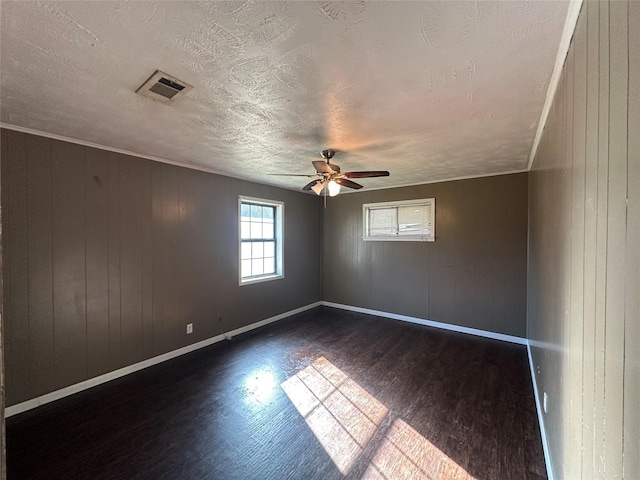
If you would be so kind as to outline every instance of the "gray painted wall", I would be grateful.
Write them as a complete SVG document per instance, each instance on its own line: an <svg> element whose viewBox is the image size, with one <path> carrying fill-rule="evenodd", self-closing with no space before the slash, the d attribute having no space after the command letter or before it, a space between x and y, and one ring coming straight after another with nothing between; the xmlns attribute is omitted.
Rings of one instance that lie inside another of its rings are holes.
<svg viewBox="0 0 640 480"><path fill-rule="evenodd" d="M517 336L525 337L526 299L527 223L527 174L523 173L347 194L328 199L324 217L323 289L324 299L328 301ZM374 242L362 240L363 218L362 205L366 203L425 198L436 197L436 242Z"/></svg>
<svg viewBox="0 0 640 480"><path fill-rule="evenodd" d="M530 175L530 232L528 329L539 394L548 393L548 412L543 415L555 478L572 478L640 479L640 1L589 2L584 3L551 112Z"/></svg>
<svg viewBox="0 0 640 480"><path fill-rule="evenodd" d="M321 300L321 201L313 196L8 130L2 130L2 196L5 297L4 327L7 405L11 405L225 332ZM285 279L238 287L238 194L283 201L285 205ZM186 336L186 323L194 323L194 334Z"/></svg>

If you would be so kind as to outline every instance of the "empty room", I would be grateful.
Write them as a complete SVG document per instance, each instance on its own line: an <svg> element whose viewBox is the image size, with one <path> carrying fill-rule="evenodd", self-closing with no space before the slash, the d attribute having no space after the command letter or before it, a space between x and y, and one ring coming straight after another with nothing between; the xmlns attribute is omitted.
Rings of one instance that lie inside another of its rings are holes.
<svg viewBox="0 0 640 480"><path fill-rule="evenodd" d="M403 480L408 479L640 479L640 0L388 1L0 1L0 315L0 480L61 479Z"/></svg>

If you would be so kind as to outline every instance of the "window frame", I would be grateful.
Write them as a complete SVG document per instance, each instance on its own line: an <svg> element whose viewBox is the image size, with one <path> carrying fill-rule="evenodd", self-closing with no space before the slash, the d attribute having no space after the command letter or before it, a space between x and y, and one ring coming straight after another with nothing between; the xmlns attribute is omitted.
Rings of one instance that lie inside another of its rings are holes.
<svg viewBox="0 0 640 480"><path fill-rule="evenodd" d="M412 241L435 242L436 238L435 234L436 220L436 198L422 198L424 199L404 200L385 202L369 203L363 204L363 235L362 239L365 241ZM371 209L395 207L397 208L416 205L425 206L431 209L431 235L426 236L422 234L408 235L377 235L371 236L369 232L369 213Z"/></svg>
<svg viewBox="0 0 640 480"><path fill-rule="evenodd" d="M238 223L238 273L239 285L241 286L284 278L284 202L274 200L238 195L238 211L237 215ZM243 242L242 233L242 207L243 203L273 207L275 208L274 221L275 261L275 274L266 274L248 277L242 277L242 246Z"/></svg>

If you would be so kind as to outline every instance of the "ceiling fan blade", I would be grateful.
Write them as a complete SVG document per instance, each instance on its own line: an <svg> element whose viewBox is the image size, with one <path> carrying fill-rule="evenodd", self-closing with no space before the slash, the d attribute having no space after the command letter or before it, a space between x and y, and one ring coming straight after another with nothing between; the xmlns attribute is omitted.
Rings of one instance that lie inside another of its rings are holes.
<svg viewBox="0 0 640 480"><path fill-rule="evenodd" d="M310 182L301 189L305 191L310 191L314 185L322 181L318 179Z"/></svg>
<svg viewBox="0 0 640 480"><path fill-rule="evenodd" d="M340 171L339 166L333 164L329 164L321 160L313 161L311 162L318 173L339 173Z"/></svg>
<svg viewBox="0 0 640 480"><path fill-rule="evenodd" d="M345 172L344 175L348 178L358 178L379 177L388 176L390 175L388 171L359 171L357 172Z"/></svg>
<svg viewBox="0 0 640 480"><path fill-rule="evenodd" d="M318 175L316 174L281 174L271 173L266 175L275 176L286 176L305 177L315 177Z"/></svg>
<svg viewBox="0 0 640 480"><path fill-rule="evenodd" d="M354 189L358 189L363 188L363 186L359 184L347 179L341 178L342 179L337 179L334 181L342 186L343 186Z"/></svg>

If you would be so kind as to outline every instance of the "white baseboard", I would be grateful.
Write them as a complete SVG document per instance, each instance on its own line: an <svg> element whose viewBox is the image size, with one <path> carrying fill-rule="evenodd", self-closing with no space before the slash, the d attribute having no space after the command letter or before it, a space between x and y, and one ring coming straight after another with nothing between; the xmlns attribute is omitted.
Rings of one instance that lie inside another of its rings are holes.
<svg viewBox="0 0 640 480"><path fill-rule="evenodd" d="M228 332L160 355L126 367L95 377L61 389L11 406L5 408L5 417L9 417L68 396L115 379L194 351L221 341L241 334L313 308L320 306L323 302L316 302L275 316L274 316Z"/></svg>
<svg viewBox="0 0 640 480"><path fill-rule="evenodd" d="M540 403L540 398L536 380L535 369L532 357L530 344L527 341L527 349L530 369L533 386L539 425L541 435L548 480L553 480L553 472L551 466L551 461L550 452L547 440L542 407Z"/></svg>
<svg viewBox="0 0 640 480"><path fill-rule="evenodd" d="M321 304L325 306L384 317L418 324L437 328L484 337L523 345L528 345L526 338L466 327L429 320L403 315L380 311L364 308L334 303L332 302L322 301Z"/></svg>

